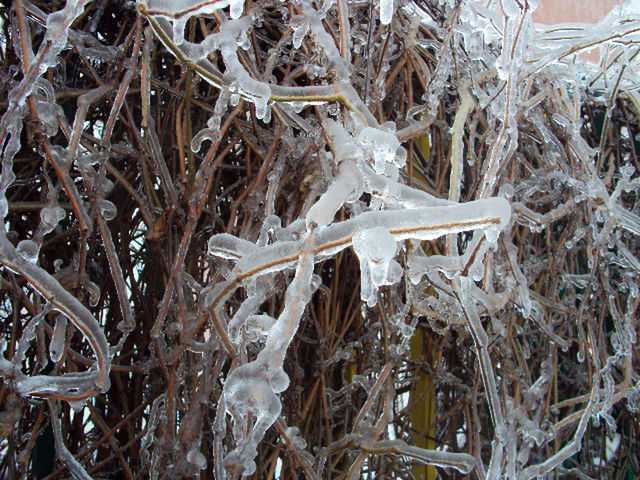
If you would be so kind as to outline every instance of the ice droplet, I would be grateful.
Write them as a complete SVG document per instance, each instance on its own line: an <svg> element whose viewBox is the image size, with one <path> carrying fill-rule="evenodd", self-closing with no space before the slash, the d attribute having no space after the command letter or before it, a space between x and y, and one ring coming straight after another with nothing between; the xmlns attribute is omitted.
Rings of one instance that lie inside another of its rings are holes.
<svg viewBox="0 0 640 480"><path fill-rule="evenodd" d="M100 209L101 214L104 218L104 219L108 221L112 220L116 217L117 213L117 209L115 205L111 202L105 199L98 199L98 205Z"/></svg>
<svg viewBox="0 0 640 480"><path fill-rule="evenodd" d="M295 426L289 427L285 430L286 435L288 436L292 443L295 447L301 449L306 449L307 443L301 435L299 428Z"/></svg>
<svg viewBox="0 0 640 480"><path fill-rule="evenodd" d="M269 383L274 392L279 393L284 391L289 387L290 380L283 368L279 368L272 374L269 380Z"/></svg>
<svg viewBox="0 0 640 480"><path fill-rule="evenodd" d="M58 223L66 217L66 214L63 208L56 206L54 207L46 207L41 210L40 214L41 220L46 229L53 230L58 224Z"/></svg>
<svg viewBox="0 0 640 480"><path fill-rule="evenodd" d="M256 96L253 98L256 110L256 117L268 123L268 118L267 113L269 96L262 95L260 96Z"/></svg>
<svg viewBox="0 0 640 480"><path fill-rule="evenodd" d="M293 16L291 20L291 27L294 31L293 36L293 45L295 49L299 49L301 46L303 40L307 33L309 29L309 25L302 16Z"/></svg>
<svg viewBox="0 0 640 480"><path fill-rule="evenodd" d="M207 465L207 461L201 451L197 448L193 448L188 452L187 457L187 461L195 466L200 470L206 469Z"/></svg>
<svg viewBox="0 0 640 480"><path fill-rule="evenodd" d="M176 18L173 23L173 40L176 45L181 45L184 40L184 35L186 24L188 18L186 16L181 18Z"/></svg>
<svg viewBox="0 0 640 480"><path fill-rule="evenodd" d="M386 273L390 262L395 254L396 248L396 241L389 231L383 227L377 227L359 232L354 235L353 242L353 247L360 259L367 261L371 264L372 272L372 279L376 285L382 285L386 278Z"/></svg>
<svg viewBox="0 0 640 480"><path fill-rule="evenodd" d="M16 250L21 257L28 261L32 263L37 263L39 251L39 247L34 241L30 240L22 240L17 246Z"/></svg>
<svg viewBox="0 0 640 480"><path fill-rule="evenodd" d="M485 229L484 230L485 236L488 242L491 243L495 243L497 240L501 231L500 227L496 225L492 225Z"/></svg>

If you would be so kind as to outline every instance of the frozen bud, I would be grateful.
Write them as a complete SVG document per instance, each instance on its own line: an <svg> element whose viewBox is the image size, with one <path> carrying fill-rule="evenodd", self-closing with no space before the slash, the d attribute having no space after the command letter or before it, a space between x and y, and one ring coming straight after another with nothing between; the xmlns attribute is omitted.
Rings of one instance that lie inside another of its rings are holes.
<svg viewBox="0 0 640 480"><path fill-rule="evenodd" d="M635 171L634 167L630 165L624 165L624 166L620 168L620 171L621 175L627 179L631 178Z"/></svg>
<svg viewBox="0 0 640 480"><path fill-rule="evenodd" d="M244 1L242 0L231 0L230 3L230 15L232 19L237 19L238 17L239 19L242 14L244 7Z"/></svg>
<svg viewBox="0 0 640 480"><path fill-rule="evenodd" d="M252 315L247 318L245 324L248 341L254 341L265 338L269 330L277 320L269 315L260 314L262 315Z"/></svg>

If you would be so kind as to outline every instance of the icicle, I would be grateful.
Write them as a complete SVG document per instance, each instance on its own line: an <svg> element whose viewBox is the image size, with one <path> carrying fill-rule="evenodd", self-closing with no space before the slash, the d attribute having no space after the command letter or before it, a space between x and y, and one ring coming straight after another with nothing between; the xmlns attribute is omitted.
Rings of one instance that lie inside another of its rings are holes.
<svg viewBox="0 0 640 480"><path fill-rule="evenodd" d="M55 326L49 347L50 360L56 363L60 361L65 348L67 320L64 315L58 314L56 318Z"/></svg>

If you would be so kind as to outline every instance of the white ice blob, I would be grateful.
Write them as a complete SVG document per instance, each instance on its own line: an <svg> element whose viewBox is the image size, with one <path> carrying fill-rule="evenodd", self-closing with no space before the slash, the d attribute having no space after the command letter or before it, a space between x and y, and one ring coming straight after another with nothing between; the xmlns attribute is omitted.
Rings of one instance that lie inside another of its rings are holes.
<svg viewBox="0 0 640 480"><path fill-rule="evenodd" d="M383 25L387 25L391 23L392 18L394 9L394 4L393 0L380 0L380 20Z"/></svg>

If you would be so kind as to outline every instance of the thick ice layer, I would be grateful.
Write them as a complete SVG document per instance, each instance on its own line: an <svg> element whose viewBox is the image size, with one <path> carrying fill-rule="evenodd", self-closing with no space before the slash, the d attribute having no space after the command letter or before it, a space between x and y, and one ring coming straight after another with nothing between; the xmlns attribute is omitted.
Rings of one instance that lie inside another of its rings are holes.
<svg viewBox="0 0 640 480"><path fill-rule="evenodd" d="M140 0L139 3L146 6L150 13L173 17L186 15L191 16L195 15L210 14L229 5L229 0L220 0L216 1L204 0L197 1L191 0Z"/></svg>
<svg viewBox="0 0 640 480"><path fill-rule="evenodd" d="M89 342L98 359L99 372L95 377L95 386L102 388L107 385L110 363L108 345L105 335L95 318L87 308L76 298L63 288L57 280L44 270L35 264L32 245L29 243L28 253L24 251L28 258L23 257L9 241L4 233L0 231L0 261L7 266L27 279L35 289L57 309L65 314ZM69 375L64 381L59 377L42 376L43 382L26 383L30 386L20 393L28 394L37 392L36 384L46 387L46 392L58 391L65 395L69 391L66 385L84 374ZM77 392L70 390L71 396L78 396ZM36 243L29 240L24 242ZM83 390L84 386L78 389Z"/></svg>

